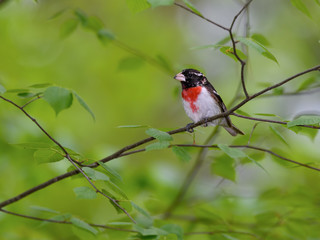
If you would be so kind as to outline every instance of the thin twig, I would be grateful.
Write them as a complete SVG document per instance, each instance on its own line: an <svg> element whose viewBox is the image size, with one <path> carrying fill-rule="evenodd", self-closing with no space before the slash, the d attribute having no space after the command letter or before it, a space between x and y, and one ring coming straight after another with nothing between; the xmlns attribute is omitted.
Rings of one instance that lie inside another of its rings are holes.
<svg viewBox="0 0 320 240"><path fill-rule="evenodd" d="M264 97L279 97L294 96L303 95L307 95L315 93L318 93L320 91L320 87L316 87L316 88L304 90L305 91L293 92L285 92L281 94L266 94L262 96Z"/></svg>
<svg viewBox="0 0 320 240"><path fill-rule="evenodd" d="M64 224L72 224L72 222L68 221L64 221L58 220L41 218L27 215L17 213L9 211L2 209L0 209L1 212L15 216L29 219L46 222ZM88 223L90 226L102 228L119 231L128 232L138 232L134 230L117 228L105 225L99 224Z"/></svg>
<svg viewBox="0 0 320 240"><path fill-rule="evenodd" d="M53 142L67 155L68 153L65 148L50 135L39 123L38 121L31 116L25 111L23 107L21 107L17 104L10 100L2 96L0 96L0 98L7 102L11 104L22 111L29 119L33 121L44 134Z"/></svg>
<svg viewBox="0 0 320 240"><path fill-rule="evenodd" d="M68 221L57 220L53 219L49 219L31 216L23 214L21 214L9 211L2 209L0 209L1 212L15 216L43 222L55 223L60 224L72 224L72 222ZM231 231L222 231L202 232L188 232L184 234L187 235L211 235L227 233L230 234L238 234L251 236L256 237L254 234L247 232L238 231L234 231L230 230ZM138 233L138 231L130 229L126 229L113 227L106 225L100 224L88 223L90 226L112 230L124 232L134 233Z"/></svg>
<svg viewBox="0 0 320 240"><path fill-rule="evenodd" d="M247 145L249 145L253 135L254 131L259 123L255 123L254 126L253 126L248 140Z"/></svg>
<svg viewBox="0 0 320 240"><path fill-rule="evenodd" d="M130 218L133 223L137 223L136 222L132 217L118 202L118 201L107 195L98 189L95 185L91 180L80 167L75 164L69 155L67 155L67 158L74 167L84 176L89 183L95 190L98 193L109 199L111 201L120 209Z"/></svg>
<svg viewBox="0 0 320 240"><path fill-rule="evenodd" d="M262 90L252 95L248 98L242 101L228 111L216 115L206 120L199 121L199 122L192 125L191 127L194 128L207 122L210 122L216 119L227 116L244 105L248 102L257 97L262 95L267 92L284 84L298 77L314 71L320 71L320 65L317 66L313 67L292 76L280 82ZM22 199L27 196L48 186L64 179L70 177L79 173L78 169L71 171L53 178L26 191L14 197L4 201L0 203L0 208L6 206ZM116 152L101 160L103 162L107 162L122 156L122 154L128 151L151 141L155 139L152 137L144 139L130 145L124 147ZM187 131L186 126L181 128L166 132L169 134L172 135ZM99 166L98 162L94 163L86 166L89 167L94 168ZM0 96L3 100L7 101L8 100ZM17 104L11 102L15 105Z"/></svg>
<svg viewBox="0 0 320 240"><path fill-rule="evenodd" d="M227 31L229 30L228 28L221 25L203 16L198 14L190 9L178 3L173 3L177 6L197 16L205 20L210 23L215 25L220 28Z"/></svg>
<svg viewBox="0 0 320 240"><path fill-rule="evenodd" d="M297 165L301 166L318 171L320 171L320 169L309 165L298 162L282 156L270 150L254 146L248 145L229 145L230 148L246 148L264 152L268 153L277 157L285 161L290 162ZM210 148L219 148L218 145L204 145L186 144L176 144L171 146L189 147Z"/></svg>
<svg viewBox="0 0 320 240"><path fill-rule="evenodd" d="M78 162L71 158L71 157L66 149L56 140L40 125L38 121L25 111L23 107L21 107L12 101L2 96L0 96L3 99L22 111L26 116L36 124L41 131L63 151L65 155L64 156L77 170L79 172L84 176L89 183L96 191L98 193L106 197L111 201L120 209L135 223L137 223L135 221L127 211L122 207L119 204L116 200L108 196L99 190L85 173L77 164L79 164L79 162Z"/></svg>
<svg viewBox="0 0 320 240"><path fill-rule="evenodd" d="M249 0L242 8L234 17L229 29L228 30L230 38L232 43L233 49L233 53L234 55L240 63L241 65L241 74L240 72L242 86L244 94L245 94L246 98L249 98L249 95L246 88L245 81L244 73L245 69L246 61L245 61L242 59L240 57L237 52L236 46L236 42L234 38L232 30L237 19L243 11L247 9L252 0Z"/></svg>
<svg viewBox="0 0 320 240"><path fill-rule="evenodd" d="M24 108L31 103L41 98L41 96L39 95L37 95L36 98L34 98L29 101L22 106L20 107L23 108Z"/></svg>
<svg viewBox="0 0 320 240"><path fill-rule="evenodd" d="M255 121L263 122L274 123L283 125L287 125L289 123L287 122L280 121L274 120L264 119L260 118L250 117L242 115L235 113L230 114L241 118L242 118ZM308 128L316 129L320 129L320 126L306 125L296 125L298 126Z"/></svg>
<svg viewBox="0 0 320 240"><path fill-rule="evenodd" d="M191 9L182 5L178 3L173 3L177 6L197 16L226 31L228 31L232 43L233 49L233 53L234 55L240 63L241 65L241 80L243 91L247 99L248 97L249 99L249 95L246 88L244 74L246 62L240 58L237 52L236 46L236 42L233 35L233 28L235 23L237 19L241 14L241 13L247 9L252 0L249 0L234 17L231 24L229 28L223 26L207 18L202 15L200 15Z"/></svg>

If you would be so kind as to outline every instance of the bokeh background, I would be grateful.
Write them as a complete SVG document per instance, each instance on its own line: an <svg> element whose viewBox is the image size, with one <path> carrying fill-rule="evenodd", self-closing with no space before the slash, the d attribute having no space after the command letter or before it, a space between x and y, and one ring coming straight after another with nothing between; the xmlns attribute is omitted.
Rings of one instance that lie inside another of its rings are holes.
<svg viewBox="0 0 320 240"><path fill-rule="evenodd" d="M203 71L228 105L235 95L239 84L240 74L239 64L218 50L206 49L192 50L192 48L217 42L227 36L226 32L175 6L154 8L137 13L131 12L125 1L48 1L14 0L0 4L0 84L7 89L18 89L41 83L49 83L76 91L89 105L96 117L95 122L75 99L71 108L56 115L53 109L44 100L39 100L27 107L28 112L38 120L48 132L64 145L94 160L98 160L127 145L146 137L145 128L118 128L118 126L136 124L150 126L164 131L184 126L190 121L185 114L181 105L179 83L172 77L186 67L195 67ZM271 239L319 239L319 178L318 172L289 165L262 154L256 157L268 173L254 164L236 164L237 177L235 182L226 180L212 173L210 165L221 152L211 149L204 164L183 201L174 212L178 216L166 221L183 226L185 231L208 231L227 222L229 226L258 231ZM267 47L277 58L279 65L250 49L246 74L248 92L252 93L320 63L320 8L315 1L306 1L311 17L306 16L288 1L271 0L267 1L254 0L249 9L250 32L263 34L271 44ZM33 160L33 151L18 148L13 144L29 142L50 142L40 130L20 112L4 101L0 101L0 201L5 200L60 174L65 173L70 164L65 160L56 163L38 164ZM161 222L160 216L171 203L192 166L199 150L193 149L189 151L193 159L189 162L180 161L169 149L136 154L112 161L109 165L119 172L123 179L121 186L130 198L155 216L155 223ZM124 215L118 215L111 205L100 197L95 200L77 200L72 189L87 184L82 178L69 178L46 188L6 208L11 211L42 217L51 217L30 207L36 205L54 209L62 213L70 213L89 222L102 223L126 221ZM320 167L317 130L305 131L297 134L283 127L275 126L284 138L286 143L277 137L267 124L259 124L251 140L253 145L272 149L289 158ZM58 224L46 224L0 213L0 239L89 239L94 237L68 225ZM261 97L240 109L248 113L268 113L277 115L286 120L291 120L299 114L313 113L318 115L320 95L316 91L311 94ZM115 37L129 49L113 42L102 44L94 33L78 25L74 32L66 33L66 21L76 18L74 10L83 11L89 16L96 16ZM240 1L202 1L192 1L202 14L227 27L241 7ZM222 130L215 143L234 144L247 144L254 122L232 117L233 122L247 135L233 138ZM315 77L314 86L320 82L319 74L309 74L291 82L279 92L295 92L304 80ZM129 234L115 231L105 231L94 239L126 239ZM213 128L199 128L196 132L196 142L202 144ZM248 15L243 14L235 26L236 35L243 35ZM175 143L193 143L192 135L186 133L173 136ZM132 50L136 53L158 60L162 64L154 64L150 59L146 61L132 54ZM21 104L27 102L13 93L5 93L7 97ZM221 235L211 235L202 239L232 239ZM189 221L188 216L197 216L204 221ZM187 239L200 239L189 235ZM233 239L249 239L242 236Z"/></svg>

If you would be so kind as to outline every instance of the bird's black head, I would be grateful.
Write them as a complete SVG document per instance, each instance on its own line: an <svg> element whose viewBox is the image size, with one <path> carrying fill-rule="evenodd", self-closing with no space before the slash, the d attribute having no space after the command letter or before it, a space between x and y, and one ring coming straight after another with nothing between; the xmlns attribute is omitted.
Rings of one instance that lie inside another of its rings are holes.
<svg viewBox="0 0 320 240"><path fill-rule="evenodd" d="M202 86L206 84L208 81L206 77L203 74L197 70L193 69L184 69L183 71L177 74L177 75L173 78L181 82L182 88L184 89L198 86Z"/></svg>

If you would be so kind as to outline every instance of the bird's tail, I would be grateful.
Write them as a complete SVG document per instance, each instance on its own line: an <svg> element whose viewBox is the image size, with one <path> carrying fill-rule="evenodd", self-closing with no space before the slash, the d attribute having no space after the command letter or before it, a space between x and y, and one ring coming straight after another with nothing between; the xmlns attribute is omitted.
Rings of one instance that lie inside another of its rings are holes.
<svg viewBox="0 0 320 240"><path fill-rule="evenodd" d="M236 136L238 134L244 135L245 134L234 125L233 126L233 123L231 127L227 126L224 126L225 130L229 132L232 136Z"/></svg>

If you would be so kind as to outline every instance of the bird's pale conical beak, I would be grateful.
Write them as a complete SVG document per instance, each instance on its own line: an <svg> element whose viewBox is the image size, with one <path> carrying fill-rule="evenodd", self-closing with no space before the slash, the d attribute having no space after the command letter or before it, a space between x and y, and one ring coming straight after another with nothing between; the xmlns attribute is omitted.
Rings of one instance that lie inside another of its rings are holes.
<svg viewBox="0 0 320 240"><path fill-rule="evenodd" d="M175 79L182 82L186 81L185 76L181 73L177 73L179 74L175 75L174 79Z"/></svg>

